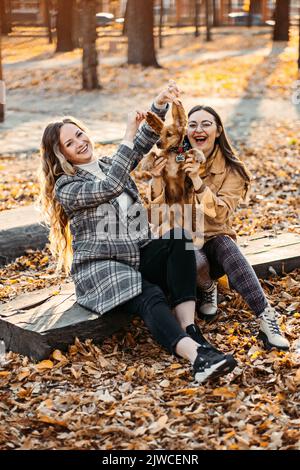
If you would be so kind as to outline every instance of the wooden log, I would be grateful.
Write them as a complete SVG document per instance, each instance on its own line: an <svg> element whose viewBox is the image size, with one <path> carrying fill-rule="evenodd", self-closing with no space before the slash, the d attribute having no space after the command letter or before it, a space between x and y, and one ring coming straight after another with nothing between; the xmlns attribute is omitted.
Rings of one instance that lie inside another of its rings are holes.
<svg viewBox="0 0 300 470"><path fill-rule="evenodd" d="M33 206L27 206L17 209L4 211L0 213L0 266L4 265L18 257L24 255L27 249L43 249L48 241L48 229L40 223L40 219L39 214Z"/></svg>
<svg viewBox="0 0 300 470"><path fill-rule="evenodd" d="M249 237L240 237L238 242L241 250L255 271L258 277L263 278L267 278L275 270L278 275L290 272L295 269L300 267L300 234L289 232L280 234L275 237L273 233L263 232Z"/></svg>
<svg viewBox="0 0 300 470"><path fill-rule="evenodd" d="M89 338L93 339L95 343L99 343L121 328L130 324L131 316L117 311L111 312L101 316L82 307L76 303L73 282L60 286L59 293L55 287L44 289L34 294L24 294L8 304L2 304L0 311L0 339L4 340L7 349L27 356L36 361L47 358L54 349L66 350L69 345L73 343L77 336L81 341Z"/></svg>

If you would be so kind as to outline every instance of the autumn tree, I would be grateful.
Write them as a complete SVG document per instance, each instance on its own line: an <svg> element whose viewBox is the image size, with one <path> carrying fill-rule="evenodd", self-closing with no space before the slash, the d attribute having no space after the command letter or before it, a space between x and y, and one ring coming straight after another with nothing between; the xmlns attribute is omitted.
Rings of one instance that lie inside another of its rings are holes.
<svg viewBox="0 0 300 470"><path fill-rule="evenodd" d="M194 0L194 7L195 19L194 17L195 25L195 37L198 37L200 34L199 27L200 7L200 0Z"/></svg>
<svg viewBox="0 0 300 470"><path fill-rule="evenodd" d="M210 19L211 11L211 0L205 0L205 9L206 27L206 41L211 41L211 17Z"/></svg>
<svg viewBox="0 0 300 470"><path fill-rule="evenodd" d="M73 44L74 48L78 48L81 47L81 0L74 0L74 8L72 14L72 19L73 25L72 29L73 39Z"/></svg>
<svg viewBox="0 0 300 470"><path fill-rule="evenodd" d="M275 23L273 33L273 41L289 41L289 35L290 13L290 0L276 0L274 19L275 19Z"/></svg>
<svg viewBox="0 0 300 470"><path fill-rule="evenodd" d="M84 90L91 90L100 88L98 77L98 58L96 46L97 33L96 16L96 8L97 4L96 0L82 0L81 24L82 38L82 47L83 51L82 58L82 85Z"/></svg>
<svg viewBox="0 0 300 470"><path fill-rule="evenodd" d="M154 43L153 27L154 25L154 15L153 10L154 4L154 0L143 0L142 7L140 0L128 0L127 11L127 24L128 46L128 64L140 64L144 66L149 66L160 67L156 59Z"/></svg>
<svg viewBox="0 0 300 470"><path fill-rule="evenodd" d="M217 1L215 0L213 0L212 4L213 14L213 26L215 27L220 25L220 20L219 13L220 15L219 8L219 3L217 6Z"/></svg>
<svg viewBox="0 0 300 470"><path fill-rule="evenodd" d="M65 52L74 50L73 35L73 14L74 0L58 0L57 5L58 8L57 13L57 26L56 24L57 32L57 41L56 52Z"/></svg>
<svg viewBox="0 0 300 470"><path fill-rule="evenodd" d="M40 3L40 9L43 20L43 22L47 28L48 36L49 43L52 44L53 40L52 34L51 19L51 0L41 0Z"/></svg>
<svg viewBox="0 0 300 470"><path fill-rule="evenodd" d="M164 0L160 0L160 8L159 25L159 48L162 48L163 46L163 42L162 38L163 34L163 28L164 10Z"/></svg>
<svg viewBox="0 0 300 470"><path fill-rule="evenodd" d="M10 5L8 0L0 0L0 16L2 27L2 34L6 35L11 32L10 10Z"/></svg>

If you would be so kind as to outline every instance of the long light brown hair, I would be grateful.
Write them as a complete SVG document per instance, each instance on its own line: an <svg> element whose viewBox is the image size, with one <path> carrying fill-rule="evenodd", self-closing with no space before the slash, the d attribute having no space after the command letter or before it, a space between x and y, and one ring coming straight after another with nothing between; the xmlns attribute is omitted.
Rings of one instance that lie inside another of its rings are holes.
<svg viewBox="0 0 300 470"><path fill-rule="evenodd" d="M48 124L44 131L41 144L41 162L38 174L40 186L39 202L45 222L50 228L49 240L50 242L50 250L57 261L57 271L62 270L69 274L72 260L72 239L68 217L60 203L55 199L55 183L59 176L64 174L72 176L77 172L74 166L65 158L60 149L60 131L63 125L68 123L73 124L85 132L86 128L81 122L70 116L65 118L60 121L53 122Z"/></svg>
<svg viewBox="0 0 300 470"><path fill-rule="evenodd" d="M190 110L188 114L188 118L195 112L203 110L209 113L213 116L216 123L217 127L221 132L219 136L216 139L216 144L218 144L227 164L233 168L241 175L245 182L245 191L244 198L248 191L252 177L250 172L247 168L243 161L239 159L234 150L231 144L227 135L222 121L219 115L212 107L208 106L201 105L197 105Z"/></svg>

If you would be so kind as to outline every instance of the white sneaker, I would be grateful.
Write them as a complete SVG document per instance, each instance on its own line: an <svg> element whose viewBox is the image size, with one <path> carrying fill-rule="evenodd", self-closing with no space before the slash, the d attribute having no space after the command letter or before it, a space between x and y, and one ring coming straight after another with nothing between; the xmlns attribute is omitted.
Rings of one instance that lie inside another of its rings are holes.
<svg viewBox="0 0 300 470"><path fill-rule="evenodd" d="M211 318L216 315L217 311L217 283L213 282L211 287L207 290L202 290L201 293L201 297L198 308L200 313L205 316Z"/></svg>
<svg viewBox="0 0 300 470"><path fill-rule="evenodd" d="M262 340L266 349L271 349L273 346L280 350L288 350L290 345L288 340L284 337L280 330L277 320L278 315L274 308L268 305L259 317L260 323L260 329L259 336Z"/></svg>

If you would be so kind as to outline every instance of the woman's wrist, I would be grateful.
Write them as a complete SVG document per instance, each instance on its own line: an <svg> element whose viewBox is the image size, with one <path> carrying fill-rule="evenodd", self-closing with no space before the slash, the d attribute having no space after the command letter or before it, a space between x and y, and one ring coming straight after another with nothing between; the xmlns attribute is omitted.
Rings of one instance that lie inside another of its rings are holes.
<svg viewBox="0 0 300 470"><path fill-rule="evenodd" d="M125 145L133 150L134 146L133 140L129 140L124 138L121 142L121 145Z"/></svg>
<svg viewBox="0 0 300 470"><path fill-rule="evenodd" d="M198 175L194 176L190 176L190 178L192 181L194 188L196 191L201 188L201 187L203 184L203 182L200 176Z"/></svg>
<svg viewBox="0 0 300 470"><path fill-rule="evenodd" d="M124 141L128 141L133 142L136 132L130 131L126 131L124 136L122 140Z"/></svg>
<svg viewBox="0 0 300 470"><path fill-rule="evenodd" d="M155 99L153 103L155 107L159 109L163 109L167 108L167 103L158 101L156 100Z"/></svg>

